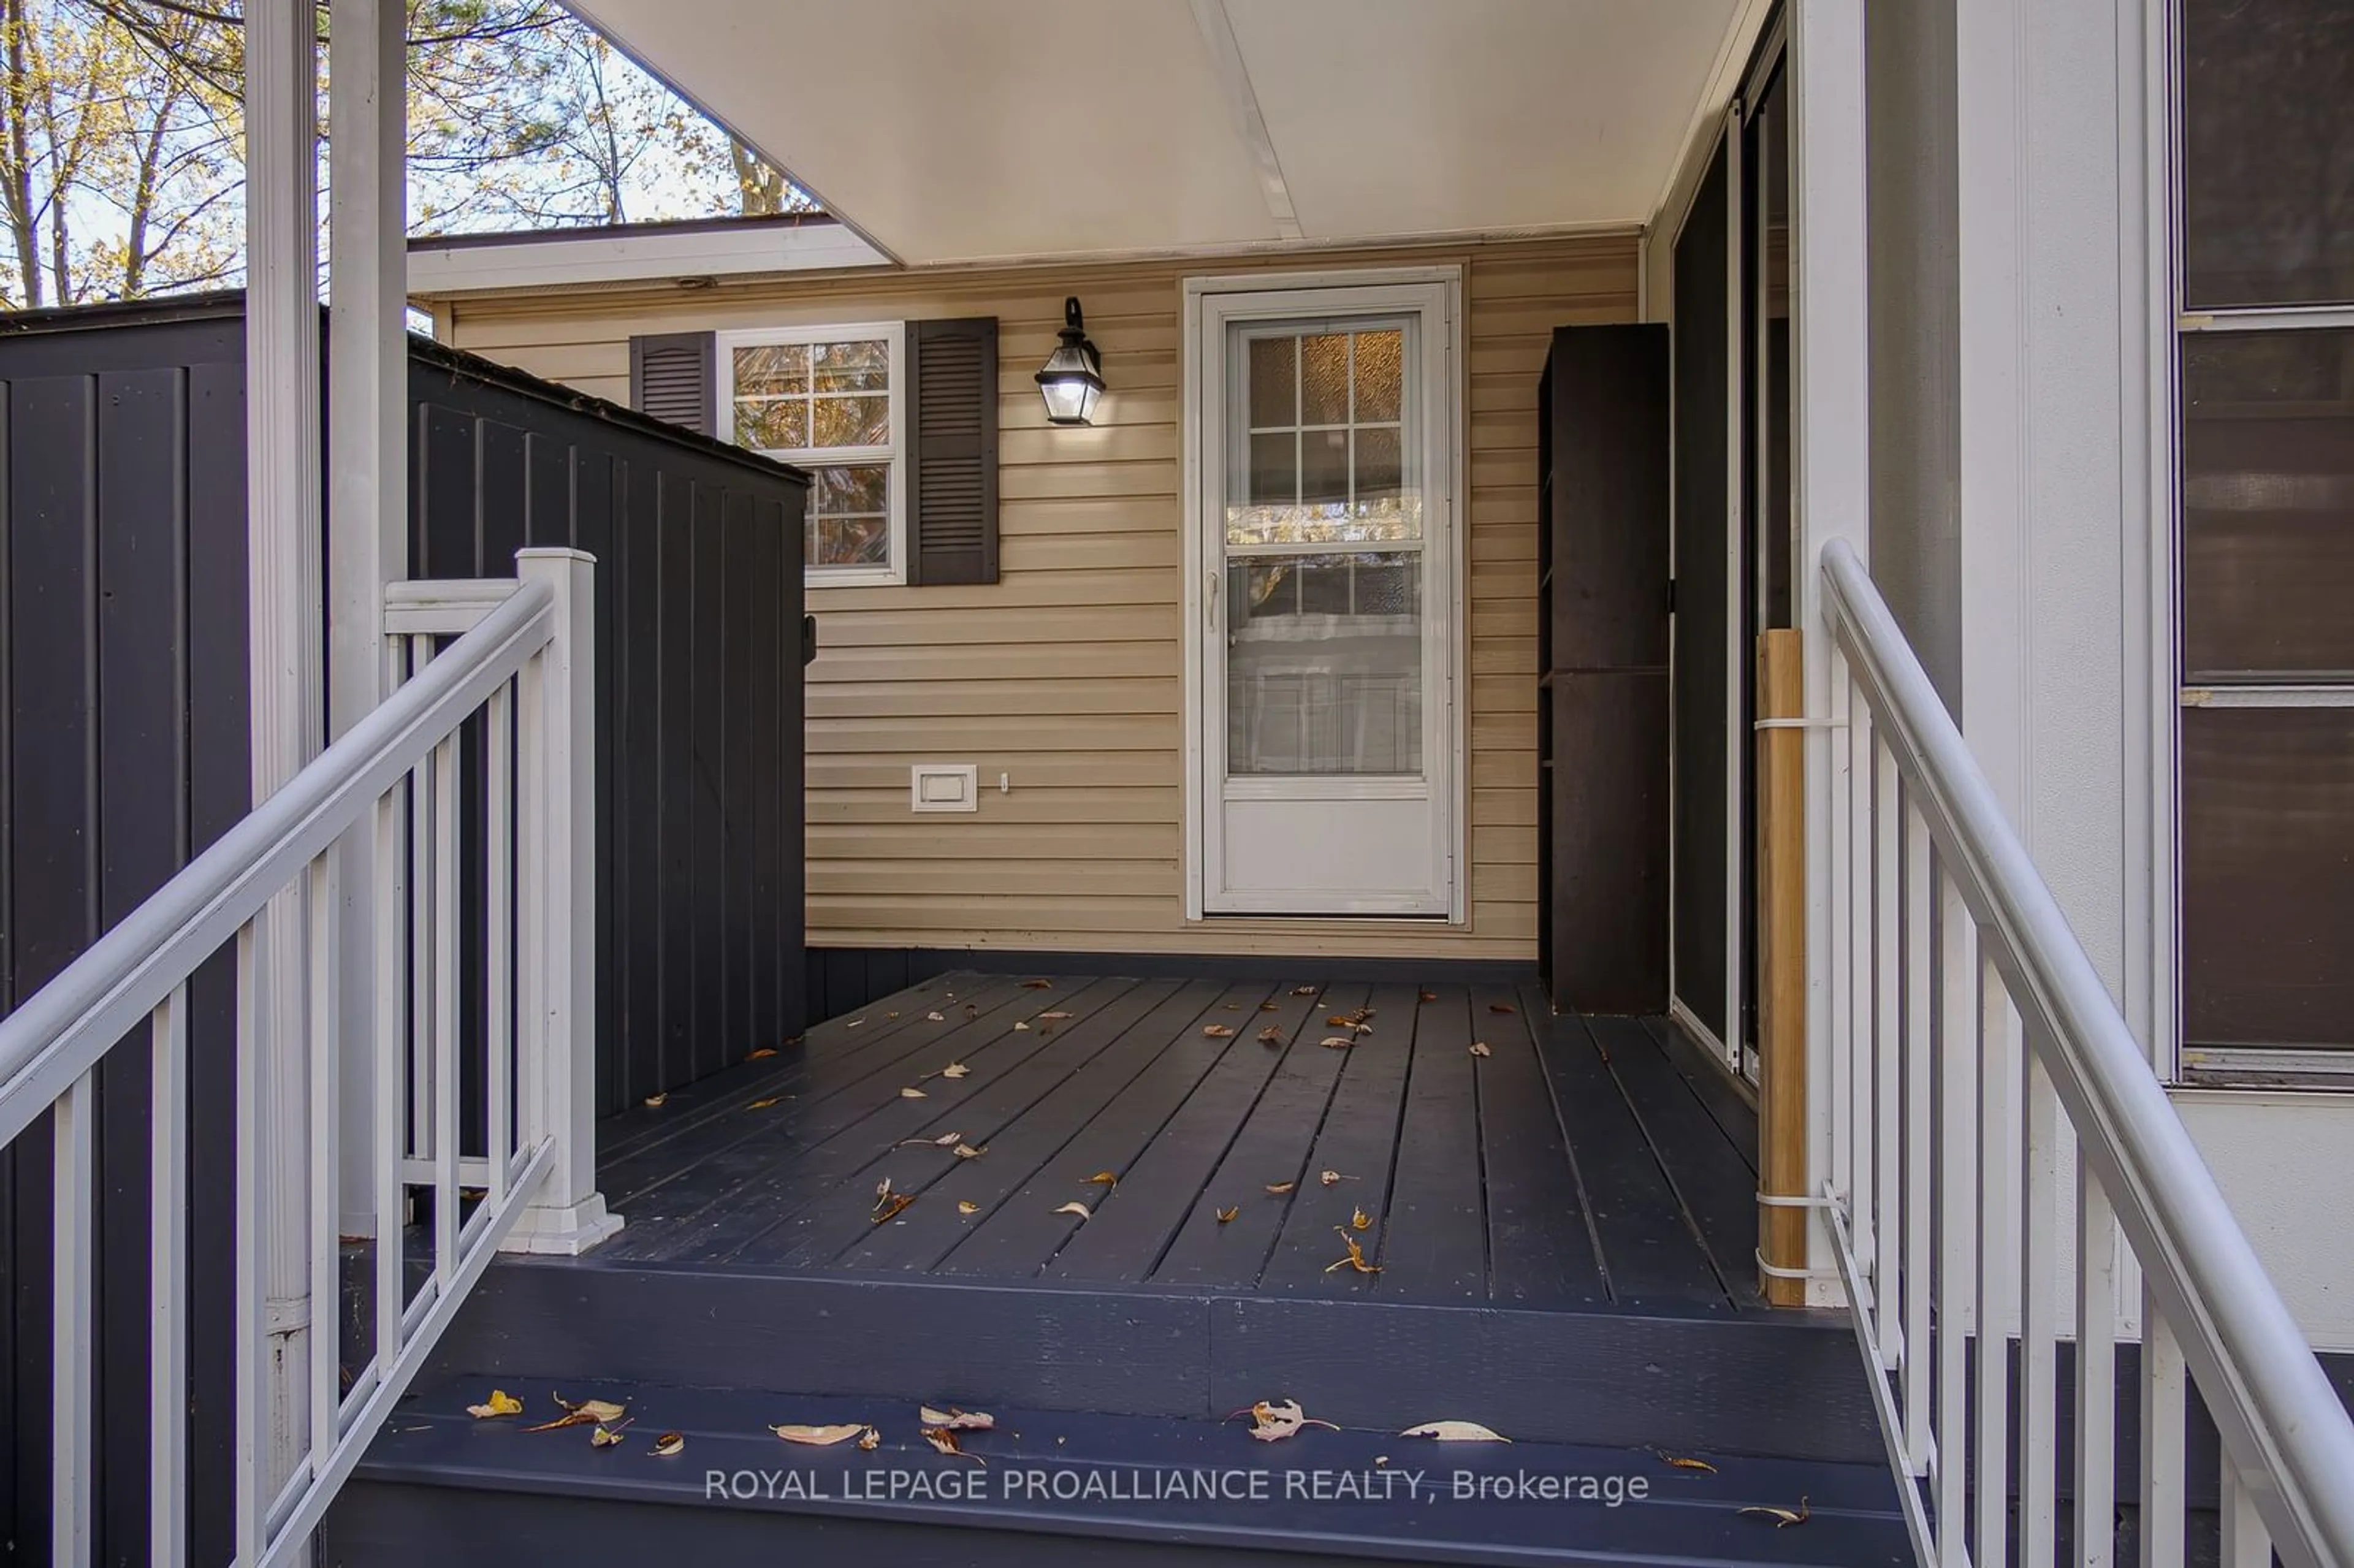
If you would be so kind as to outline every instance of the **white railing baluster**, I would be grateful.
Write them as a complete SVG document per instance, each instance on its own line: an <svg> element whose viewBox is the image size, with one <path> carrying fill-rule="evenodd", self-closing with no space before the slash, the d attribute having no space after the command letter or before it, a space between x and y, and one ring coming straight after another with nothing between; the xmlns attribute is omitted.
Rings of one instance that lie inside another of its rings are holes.
<svg viewBox="0 0 2354 1568"><path fill-rule="evenodd" d="M2118 1261L2115 1229L2107 1194L2080 1156L2077 1164L2077 1235L2074 1510L2078 1568L2115 1568L2115 1350L2118 1311Z"/></svg>
<svg viewBox="0 0 2354 1568"><path fill-rule="evenodd" d="M387 1376L402 1351L405 1306L404 1231L408 1216L403 1170L408 1150L408 1013L406 983L410 935L408 861L403 836L408 814L404 810L405 779L375 804L375 958L374 1121L376 1150L374 1234L373 1367L376 1382Z"/></svg>
<svg viewBox="0 0 2354 1568"><path fill-rule="evenodd" d="M2138 1522L2141 1568L2183 1568L2185 1554L2187 1368L2179 1344L2153 1292L2144 1290L2141 1355L2141 1439Z"/></svg>
<svg viewBox="0 0 2354 1568"><path fill-rule="evenodd" d="M186 1499L184 1482L187 1446L187 990L184 981L151 1013L149 1368L149 1568L183 1568L186 1561Z"/></svg>
<svg viewBox="0 0 2354 1568"><path fill-rule="evenodd" d="M2274 1560L2270 1538L2262 1522L2262 1519L2234 1462L2226 1454L2221 1461L2221 1510L2220 1562L2222 1568L2272 1568Z"/></svg>
<svg viewBox="0 0 2354 1568"><path fill-rule="evenodd" d="M1873 1302L1883 1369L1897 1370L1909 1348L1903 1298L1903 1262L1899 1165L1902 1107L1900 965L1902 961L1902 907L1899 890L1902 821L1895 767L1877 739L1869 747L1872 761L1872 853L1874 876L1871 976L1876 1009L1872 1078L1875 1106L1872 1119L1874 1155L1873 1203L1877 1282Z"/></svg>
<svg viewBox="0 0 2354 1568"><path fill-rule="evenodd" d="M1903 804L1903 1074L1904 1086L1903 1169L1904 1353L1900 1393L1904 1426L1903 1446L1911 1475L1927 1475L1930 1449L1930 1375L1935 1364L1931 1336L1932 1247L1934 1243L1931 1021L1932 910L1930 842L1925 825L1907 798Z"/></svg>
<svg viewBox="0 0 2354 1568"><path fill-rule="evenodd" d="M97 1236L95 1227L95 1123L98 1098L93 1071L82 1074L55 1104L52 1116L52 1429L49 1450L52 1481L52 1561L59 1568L80 1568L91 1562L95 1545L90 1482L94 1465L93 1352Z"/></svg>
<svg viewBox="0 0 2354 1568"><path fill-rule="evenodd" d="M408 1131L402 1147L416 1161L429 1160L434 1153L432 1116L434 1056L433 1037L437 950L432 941L435 887L433 853L436 802L429 758L412 770L408 778L408 884L410 895L409 927L413 947L408 963L409 1046Z"/></svg>
<svg viewBox="0 0 2354 1568"><path fill-rule="evenodd" d="M1822 608L1830 656L1830 774L1819 782L1831 819L1822 924L1830 947L1820 1035L1832 1050L1816 1110L1830 1135L1817 1187L1838 1201L1825 1217L1919 1557L1942 1568L2058 1568L2064 1473L2076 1568L2113 1568L2116 1558L2118 1341L2134 1329L2142 1338L2137 1537L2144 1568L2179 1568L2186 1557L2184 1446L2192 1379L2223 1440L2223 1560L2233 1568L2331 1568L2354 1562L2354 1428L2090 958L2076 938L1935 687L1850 546L1835 540L1821 552ZM2061 1341L2074 1330L2074 1453L2059 1452ZM1902 812L1903 877L1892 883L1890 819ZM1854 772L1868 747L1871 793ZM1892 927L1886 907L1901 893L1905 909ZM1878 915L1869 950L1858 923Z"/></svg>
<svg viewBox="0 0 2354 1568"><path fill-rule="evenodd" d="M310 1213L308 1218L311 1309L310 1464L314 1474L324 1467L341 1438L341 1352L342 1290L338 1226L341 1211L335 1140L340 1114L338 930L333 855L321 855L310 863L308 884L309 938L306 955L310 1038L309 1176Z"/></svg>
<svg viewBox="0 0 2354 1568"><path fill-rule="evenodd" d="M1978 1021L1978 1130L1977 1353L1973 1394L1976 1557L1988 1565L2005 1563L2009 1519L2009 1333L2015 1319L2016 1173L2019 1159L2016 1120L2019 1109L2018 1040L2009 1000L1991 956L1981 947Z"/></svg>
<svg viewBox="0 0 2354 1568"><path fill-rule="evenodd" d="M1850 684L1843 662L1834 655L1829 673L1831 696L1828 739L1830 755L1829 789L1830 874L1829 978L1832 1034L1829 1106L1831 1123L1829 1184L1837 1200L1851 1202L1854 1187L1854 1142L1852 1078L1857 1069L1857 1033L1862 1022L1845 1003L1850 994L1848 970L1854 958L1849 933L1852 923L1855 874L1850 859L1853 842L1848 821L1854 796L1848 782L1852 767L1851 736L1848 725Z"/></svg>
<svg viewBox="0 0 2354 1568"><path fill-rule="evenodd" d="M2060 1130L2052 1086L2039 1054L2024 1050L2023 1224L2020 1227L2018 1263L2020 1299L2019 1446L2020 1568L2053 1568L2056 1545L2056 1362L2058 1333L2058 1173Z"/></svg>
<svg viewBox="0 0 2354 1568"><path fill-rule="evenodd" d="M429 1126L434 1171L434 1283L437 1292L446 1288L457 1265L460 1219L459 1164L460 1144L458 1052L459 1035L458 909L460 802L458 787L459 737L453 733L437 747L432 759L433 821L433 903L431 945L434 957Z"/></svg>
<svg viewBox="0 0 2354 1568"><path fill-rule="evenodd" d="M486 1141L488 1200L481 1211L484 1217L499 1210L509 1188L513 1153L513 1094L514 928L512 889L514 817L512 684L502 684L486 705L485 938Z"/></svg>
<svg viewBox="0 0 2354 1568"><path fill-rule="evenodd" d="M235 1150L233 1188L236 1220L233 1299L233 1545L239 1564L258 1563L265 1542L267 1507L271 1496L263 1431L271 1354L262 1280L263 1245L253 1231L261 1213L260 1173L266 1129L262 1108L262 1071L268 1044L264 999L269 982L264 937L271 915L267 905L256 912L238 936L238 1023L233 1118Z"/></svg>
<svg viewBox="0 0 2354 1568"><path fill-rule="evenodd" d="M1956 885L1940 864L1936 876L1939 892L1939 1178L1935 1192L1938 1263L1936 1285L1936 1517L1939 1521L1940 1568L1966 1568L1970 1560L1965 1530L1969 1466L1967 1350L1977 1285L1975 1216L1965 1199L1976 1189L1977 1137L1978 963L1975 933Z"/></svg>

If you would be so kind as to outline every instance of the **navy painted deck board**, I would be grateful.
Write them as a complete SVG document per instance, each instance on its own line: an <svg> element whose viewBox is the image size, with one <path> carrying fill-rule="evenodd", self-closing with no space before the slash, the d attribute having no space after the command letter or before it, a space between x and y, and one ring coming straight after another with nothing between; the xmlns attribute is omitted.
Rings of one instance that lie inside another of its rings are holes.
<svg viewBox="0 0 2354 1568"><path fill-rule="evenodd" d="M1551 1023L1542 1014L1532 1020L1524 1010L1532 1004L1507 987L1474 987L1470 997L1475 1022L1485 1018L1484 1038L1494 1054L1474 1064L1479 1085L1480 1133L1487 1202L1490 1298L1500 1304L1531 1307L1601 1304L1609 1298L1585 1213L1582 1183L1553 1106L1533 1033ZM1509 1016L1491 1013L1493 1004L1521 1009Z"/></svg>
<svg viewBox="0 0 2354 1568"><path fill-rule="evenodd" d="M1650 1145L1583 1019L1563 1017L1545 1032L1541 1050L1553 1090L1555 1108L1571 1147L1576 1150L1585 1199L1614 1303L1631 1306L1707 1301L1731 1306Z"/></svg>
<svg viewBox="0 0 2354 1568"><path fill-rule="evenodd" d="M812 1028L804 1043L606 1122L605 1189L631 1223L599 1255L616 1264L704 1265L854 1277L886 1275L1453 1305L1726 1312L1756 1306L1746 1271L1755 1123L1730 1086L1705 1081L1643 1022L1552 1018L1534 991L1503 983L1385 984L1053 978L1050 989L1024 989L1019 977L949 972ZM1369 1005L1372 1031L1344 1051L1320 1043L1347 1031L1327 1021ZM873 1224L877 1182L917 1200L886 1224ZM1381 1274L1330 1267L1347 1250L1340 1228L1358 1240ZM987 1153L966 1160L930 1141L952 1131ZM1088 1220L1055 1212L1075 1200L1090 1206ZM970 1069L957 1081L935 1075L952 1060ZM1088 1181L1099 1170L1119 1173L1116 1188ZM1044 1012L1074 1015L1042 1029Z"/></svg>

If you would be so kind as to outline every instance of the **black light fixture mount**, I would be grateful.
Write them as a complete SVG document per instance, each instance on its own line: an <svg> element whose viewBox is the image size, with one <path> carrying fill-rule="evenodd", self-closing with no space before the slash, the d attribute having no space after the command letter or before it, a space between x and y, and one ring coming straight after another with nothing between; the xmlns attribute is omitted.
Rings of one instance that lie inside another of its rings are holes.
<svg viewBox="0 0 2354 1568"><path fill-rule="evenodd" d="M1106 385L1101 374L1100 354L1086 334L1080 302L1076 296L1066 301L1066 324L1059 332L1059 344L1035 378L1044 399L1049 423L1061 426L1088 426Z"/></svg>

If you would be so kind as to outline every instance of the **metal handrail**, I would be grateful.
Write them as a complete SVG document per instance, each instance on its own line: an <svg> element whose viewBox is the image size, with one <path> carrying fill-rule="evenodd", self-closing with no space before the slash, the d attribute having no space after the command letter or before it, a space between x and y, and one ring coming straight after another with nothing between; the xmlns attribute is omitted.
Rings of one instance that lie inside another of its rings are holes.
<svg viewBox="0 0 2354 1568"><path fill-rule="evenodd" d="M498 608L228 831L0 1022L0 1147L9 1143L270 901L279 890L373 809L376 801L556 635L555 596L546 583L523 582Z"/></svg>
<svg viewBox="0 0 2354 1568"><path fill-rule="evenodd" d="M2025 1025L2024 1032L2077 1133L2079 1152L2111 1197L2120 1224L2274 1542L2288 1563L2354 1563L2354 1425L2230 1208L2150 1065L1860 558L1844 540L1826 545L1820 564L1830 630L1890 751Z"/></svg>

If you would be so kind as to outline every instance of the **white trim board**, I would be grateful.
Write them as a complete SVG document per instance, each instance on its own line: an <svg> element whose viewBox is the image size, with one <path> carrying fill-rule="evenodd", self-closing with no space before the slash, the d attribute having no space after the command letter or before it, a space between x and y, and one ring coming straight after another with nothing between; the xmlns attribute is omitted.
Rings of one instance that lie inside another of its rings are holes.
<svg viewBox="0 0 2354 1568"><path fill-rule="evenodd" d="M799 227L754 222L739 229L697 224L672 233L652 232L604 235L593 230L516 237L492 241L454 237L451 242L412 241L408 250L408 284L411 298L431 300L454 294L598 283L669 281L825 270L892 267L892 261L843 224L814 221Z"/></svg>

